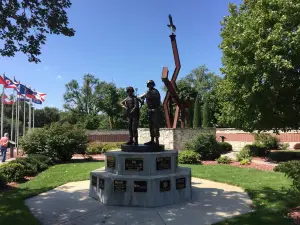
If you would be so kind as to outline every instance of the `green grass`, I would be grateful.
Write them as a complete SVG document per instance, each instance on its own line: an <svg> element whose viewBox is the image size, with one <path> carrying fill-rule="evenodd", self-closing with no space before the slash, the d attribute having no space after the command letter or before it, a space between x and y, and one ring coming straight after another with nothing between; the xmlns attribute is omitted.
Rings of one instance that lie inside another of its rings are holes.
<svg viewBox="0 0 300 225"><path fill-rule="evenodd" d="M295 197L290 190L291 181L282 174L273 172L267 172L251 169L239 168L227 165L183 165L192 168L192 176L235 185L244 188L252 199L255 207L255 212L240 216L218 223L218 225L248 225L252 224L277 225L286 225L291 224L291 221L285 217L286 211L289 207L293 207L300 203ZM104 166L104 163L94 162L88 162L84 163L74 163L57 165L52 167L40 174L35 179L23 184L17 189L7 192L0 193L0 224L7 225L36 225L40 224L31 214L29 210L24 204L24 200L28 198L36 195L68 182L89 179L89 172L97 168Z"/></svg>
<svg viewBox="0 0 300 225"><path fill-rule="evenodd" d="M288 208L300 205L300 201L290 189L292 182L281 173L273 172L267 172L254 169L248 169L235 167L227 165L211 165L207 166L191 165L183 165L192 168L192 176L224 183L230 184L241 187L246 190L253 202L253 205L255 212L236 217L216 224L221 225L248 225L252 224L277 225L290 225L291 223L290 219L286 218L286 213Z"/></svg>
<svg viewBox="0 0 300 225"><path fill-rule="evenodd" d="M41 173L34 179L19 186L20 187L11 191L1 192L0 195L0 224L7 225L36 225L40 224L38 220L34 218L25 204L24 200L28 198L49 190L64 184L68 182L76 181L85 180L89 179L89 172L96 169L104 166L104 162L89 162L87 163L73 163L56 165Z"/></svg>

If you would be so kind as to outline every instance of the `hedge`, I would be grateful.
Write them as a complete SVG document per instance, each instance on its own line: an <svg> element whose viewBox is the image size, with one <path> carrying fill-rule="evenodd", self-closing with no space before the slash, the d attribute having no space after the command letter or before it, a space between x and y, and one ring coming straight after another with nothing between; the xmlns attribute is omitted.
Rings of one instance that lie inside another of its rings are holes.
<svg viewBox="0 0 300 225"><path fill-rule="evenodd" d="M268 157L272 160L280 162L294 160L300 160L300 151L292 150L280 150L276 151L273 151L268 154Z"/></svg>

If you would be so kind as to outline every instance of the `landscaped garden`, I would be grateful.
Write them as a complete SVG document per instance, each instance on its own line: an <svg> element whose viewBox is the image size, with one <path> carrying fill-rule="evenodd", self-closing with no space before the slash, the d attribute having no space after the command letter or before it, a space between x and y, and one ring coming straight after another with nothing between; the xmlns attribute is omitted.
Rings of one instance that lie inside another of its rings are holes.
<svg viewBox="0 0 300 225"><path fill-rule="evenodd" d="M290 219L287 218L288 209L292 208L298 205L300 201L297 195L290 190L292 181L285 177L283 173L260 171L261 170L234 167L227 165L183 165L192 168L192 175L195 177L226 183L242 187L247 191L253 201L253 209L256 210L252 213L236 217L218 224L282 224L290 224ZM33 179L10 190L1 191L0 196L0 224L5 224L9 225L14 224L34 225L39 223L31 214L29 210L24 203L25 199L54 188L67 182L85 180L89 179L89 173L93 170L104 166L104 162L88 162L84 162L70 163L54 165L47 170L39 174Z"/></svg>

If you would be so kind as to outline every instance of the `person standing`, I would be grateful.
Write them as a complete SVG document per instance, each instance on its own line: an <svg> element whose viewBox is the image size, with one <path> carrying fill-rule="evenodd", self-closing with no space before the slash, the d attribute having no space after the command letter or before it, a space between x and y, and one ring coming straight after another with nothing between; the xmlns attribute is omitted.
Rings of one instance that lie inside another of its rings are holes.
<svg viewBox="0 0 300 225"><path fill-rule="evenodd" d="M127 144L125 145L130 145L135 144L133 145L138 145L138 126L140 114L140 110L139 101L135 95L134 94L134 88L132 87L127 87L126 90L128 97L125 99L120 103L122 107L126 109L128 119L129 137L129 141L125 143Z"/></svg>
<svg viewBox="0 0 300 225"><path fill-rule="evenodd" d="M155 145L153 144L159 145L159 139L160 135L159 128L159 113L161 102L161 98L160 94L158 90L154 88L155 84L153 80L148 80L147 83L148 90L145 94L140 97L143 102L145 98L148 108L148 116L150 133L151 139L149 142L145 143L145 145Z"/></svg>
<svg viewBox="0 0 300 225"><path fill-rule="evenodd" d="M5 133L3 137L2 137L0 141L1 149L2 158L2 162L5 162L6 158L6 154L8 146L9 139L8 137L8 133Z"/></svg>

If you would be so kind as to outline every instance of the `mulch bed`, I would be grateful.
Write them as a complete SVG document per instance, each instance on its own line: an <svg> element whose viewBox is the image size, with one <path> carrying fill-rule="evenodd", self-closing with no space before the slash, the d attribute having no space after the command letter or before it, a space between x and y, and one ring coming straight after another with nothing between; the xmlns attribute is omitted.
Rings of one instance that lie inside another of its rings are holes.
<svg viewBox="0 0 300 225"><path fill-rule="evenodd" d="M252 162L248 165L240 165L240 163L238 162L233 162L227 165L229 165L238 167L243 168L251 168L267 171L273 171L273 170L275 166L271 165L257 164ZM205 165L210 165L219 164L215 161L202 161L202 164Z"/></svg>
<svg viewBox="0 0 300 225"><path fill-rule="evenodd" d="M288 215L293 221L295 224L300 225L300 206L296 208L291 210Z"/></svg>

